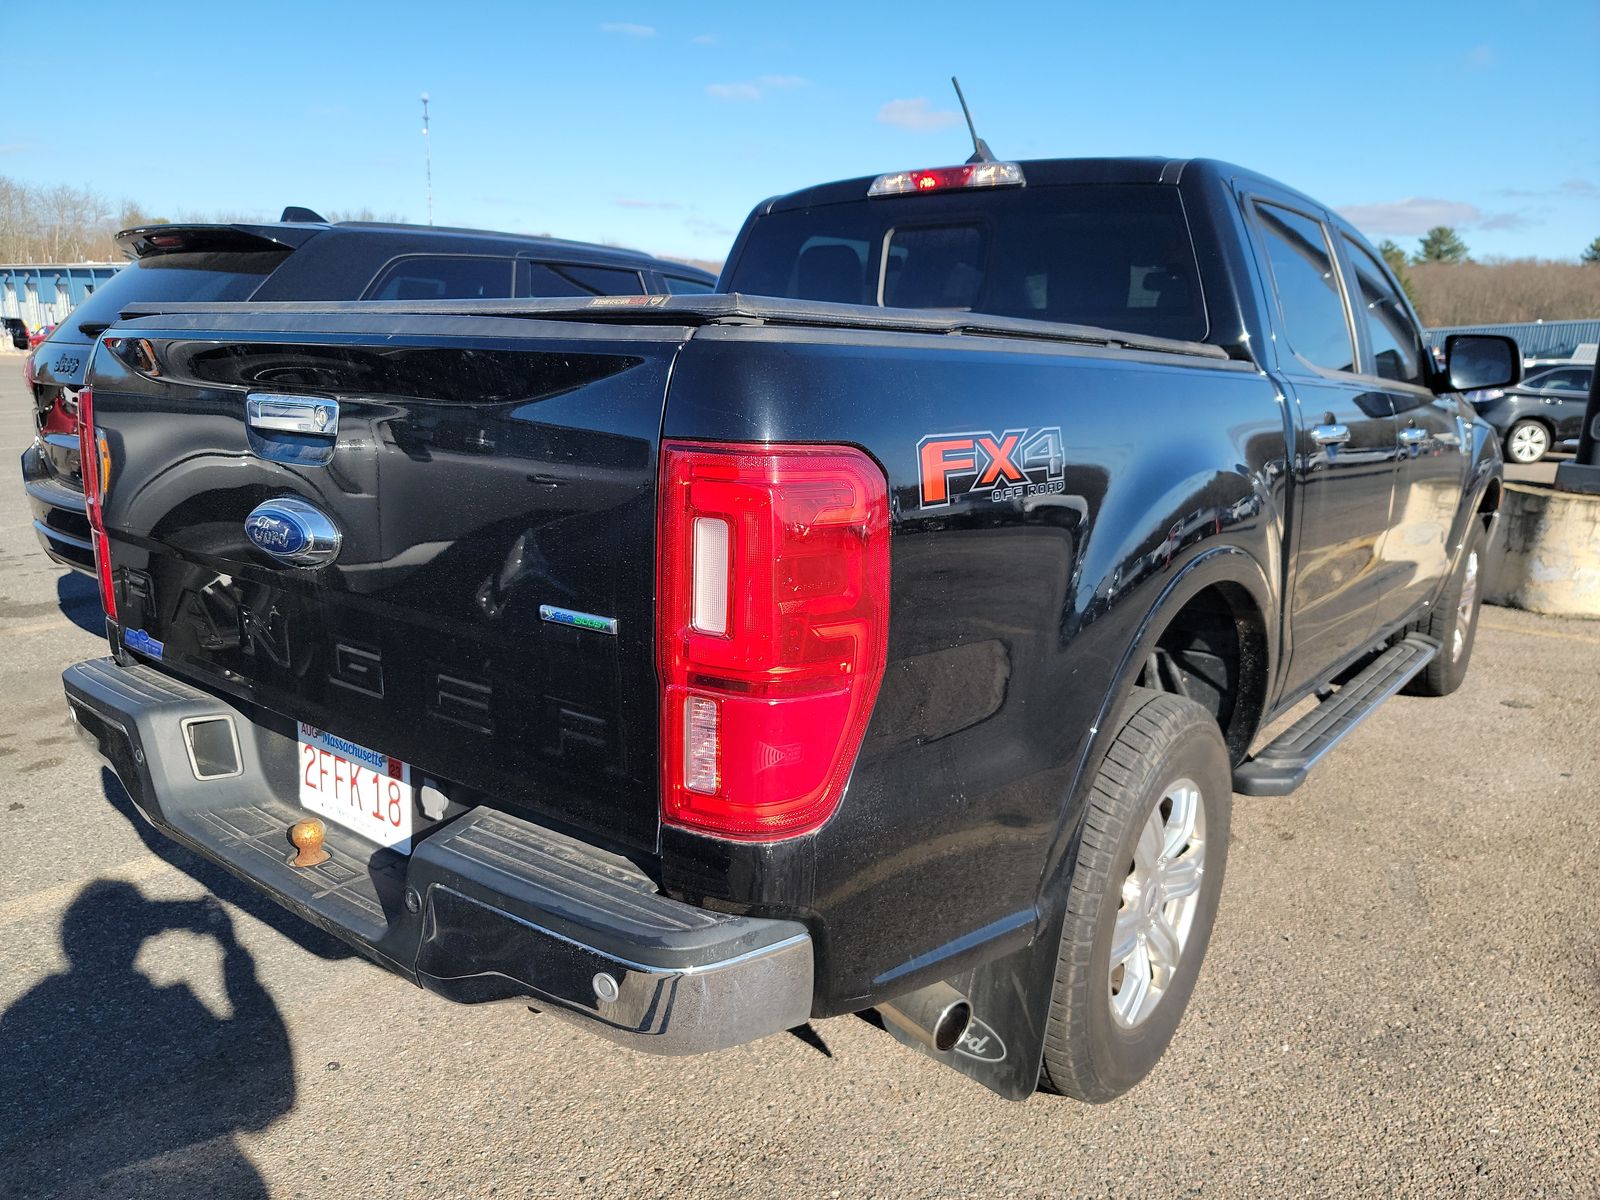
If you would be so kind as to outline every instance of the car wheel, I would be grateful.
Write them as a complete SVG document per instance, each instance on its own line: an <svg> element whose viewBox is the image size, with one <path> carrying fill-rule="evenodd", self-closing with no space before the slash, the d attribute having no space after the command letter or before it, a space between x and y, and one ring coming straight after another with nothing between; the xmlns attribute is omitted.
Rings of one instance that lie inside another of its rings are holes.
<svg viewBox="0 0 1600 1200"><path fill-rule="evenodd" d="M1439 697L1451 694L1461 686L1470 663L1483 591L1482 569L1487 541L1484 526L1474 517L1462 561L1455 574L1443 590L1428 618L1412 627L1439 642L1440 651L1424 670L1414 677L1405 689L1408 694Z"/></svg>
<svg viewBox="0 0 1600 1200"><path fill-rule="evenodd" d="M1548 428L1538 420L1524 419L1514 423L1506 435L1504 446L1506 459L1524 465L1536 463L1544 458L1550 447L1551 438Z"/></svg>
<svg viewBox="0 0 1600 1200"><path fill-rule="evenodd" d="M1230 761L1218 726L1211 713L1189 699L1136 687L1131 708L1092 783L1069 890L1055 981L1050 999L1040 1086L1094 1104L1125 1093L1149 1073L1173 1036L1197 978L1216 913L1228 847L1231 800Z"/></svg>

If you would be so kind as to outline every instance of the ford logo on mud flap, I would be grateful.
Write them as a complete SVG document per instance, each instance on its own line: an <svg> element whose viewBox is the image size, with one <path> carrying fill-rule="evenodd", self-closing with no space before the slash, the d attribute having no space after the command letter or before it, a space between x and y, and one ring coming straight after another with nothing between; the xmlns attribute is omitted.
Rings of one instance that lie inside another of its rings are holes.
<svg viewBox="0 0 1600 1200"><path fill-rule="evenodd" d="M340 552L341 534L330 518L309 503L293 497L282 497L264 502L251 511L244 524L245 535L256 548L280 562L299 567L320 567L332 562Z"/></svg>

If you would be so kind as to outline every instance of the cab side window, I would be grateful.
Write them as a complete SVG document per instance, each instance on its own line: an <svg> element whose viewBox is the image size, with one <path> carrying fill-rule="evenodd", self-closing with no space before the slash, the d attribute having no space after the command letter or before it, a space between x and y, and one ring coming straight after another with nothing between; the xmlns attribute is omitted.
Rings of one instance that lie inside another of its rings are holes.
<svg viewBox="0 0 1600 1200"><path fill-rule="evenodd" d="M1385 379L1421 386L1425 385L1424 366L1425 360L1421 340L1407 310L1370 252L1346 236L1344 240L1346 251L1354 267L1360 296L1355 306L1357 320L1364 325L1374 354L1376 374Z"/></svg>
<svg viewBox="0 0 1600 1200"><path fill-rule="evenodd" d="M1357 369L1356 353L1328 237L1321 222L1279 205L1256 201L1254 206L1261 228L1280 309L1284 336L1295 353L1307 363L1329 370L1351 372Z"/></svg>

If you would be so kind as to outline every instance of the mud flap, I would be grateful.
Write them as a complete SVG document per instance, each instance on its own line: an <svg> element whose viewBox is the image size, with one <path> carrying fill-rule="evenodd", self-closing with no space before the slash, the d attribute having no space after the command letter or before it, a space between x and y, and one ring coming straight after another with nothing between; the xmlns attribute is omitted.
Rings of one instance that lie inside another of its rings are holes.
<svg viewBox="0 0 1600 1200"><path fill-rule="evenodd" d="M1008 1100L1024 1100L1037 1090L1050 1000L1055 977L1062 927L1062 914L1056 914L1030 944L976 968L951 977L948 982L971 1001L974 1016L966 1034L952 1051L940 1053L925 1047L887 1021L884 1027L905 1045L956 1070Z"/></svg>

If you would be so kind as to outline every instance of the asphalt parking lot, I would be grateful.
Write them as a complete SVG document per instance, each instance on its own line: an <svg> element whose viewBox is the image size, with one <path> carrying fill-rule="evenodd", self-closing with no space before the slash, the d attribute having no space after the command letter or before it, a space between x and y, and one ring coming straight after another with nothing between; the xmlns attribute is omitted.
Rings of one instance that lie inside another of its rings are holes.
<svg viewBox="0 0 1600 1200"><path fill-rule="evenodd" d="M1600 1195L1600 625L1486 608L1471 677L1455 698L1393 700L1288 799L1236 798L1228 883L1207 966L1172 1050L1151 1079L1122 1100L1096 1109L1042 1095L1016 1106L905 1050L861 1018L842 1018L715 1056L671 1061L628 1053L516 1004L456 1008L370 966L147 828L70 730L58 678L66 664L104 652L93 583L58 570L38 550L15 474L0 487L0 1196L587 1196ZM32 432L16 355L0 355L0 468L10 471Z"/></svg>

